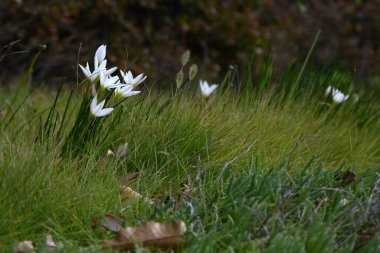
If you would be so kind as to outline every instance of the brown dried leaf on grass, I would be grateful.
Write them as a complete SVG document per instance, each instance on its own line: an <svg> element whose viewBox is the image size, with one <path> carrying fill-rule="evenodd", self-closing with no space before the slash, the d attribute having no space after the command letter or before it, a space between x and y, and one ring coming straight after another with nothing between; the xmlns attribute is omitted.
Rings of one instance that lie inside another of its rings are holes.
<svg viewBox="0 0 380 253"><path fill-rule="evenodd" d="M138 172L129 172L131 173L127 173L127 175L121 178L120 181L121 185L127 185L133 180L139 177L140 175L140 173Z"/></svg>
<svg viewBox="0 0 380 253"><path fill-rule="evenodd" d="M125 143L121 145L117 148L116 157L118 158L122 158L120 157L124 156L128 154L128 143Z"/></svg>
<svg viewBox="0 0 380 253"><path fill-rule="evenodd" d="M356 174L353 172L349 170L347 170L347 171L339 173L336 175L335 175L334 179L339 182L340 182L341 186L343 187L347 186L356 180Z"/></svg>
<svg viewBox="0 0 380 253"><path fill-rule="evenodd" d="M102 227L111 231L115 232L119 231L122 227L123 220L118 217L111 214L106 214L101 223Z"/></svg>
<svg viewBox="0 0 380 253"><path fill-rule="evenodd" d="M151 221L146 222L136 227L128 227L124 229L119 230L114 238L110 240L104 242L101 246L102 250L106 249L111 248L115 250L133 250L136 243L145 247L155 247L164 250L174 249L174 250L178 249L183 245L184 241L183 237L186 231L186 226L184 222L179 220L177 220L170 223L162 223Z"/></svg>
<svg viewBox="0 0 380 253"><path fill-rule="evenodd" d="M132 188L122 185L119 186L119 191L120 197L122 201L131 200L135 200L144 199L144 201L150 204L153 204L153 201L147 198L143 198L143 196L139 193L135 191Z"/></svg>
<svg viewBox="0 0 380 253"><path fill-rule="evenodd" d="M13 249L13 253L20 253L35 252L34 250L34 246L32 241L24 240L26 241L19 242Z"/></svg>
<svg viewBox="0 0 380 253"><path fill-rule="evenodd" d="M36 252L34 247L34 243L32 241L26 240L25 241L19 242L13 249L13 253L29 253ZM56 248L57 247L51 235L46 235L45 240L45 244L44 244L46 252L53 252Z"/></svg>
<svg viewBox="0 0 380 253"><path fill-rule="evenodd" d="M45 246L48 252L54 251L56 248L57 247L56 244L53 239L51 235L46 235L45 240Z"/></svg>
<svg viewBox="0 0 380 253"><path fill-rule="evenodd" d="M121 185L119 188L119 189L121 200L134 199L141 199L142 197L143 196L139 193L135 191L129 187Z"/></svg>

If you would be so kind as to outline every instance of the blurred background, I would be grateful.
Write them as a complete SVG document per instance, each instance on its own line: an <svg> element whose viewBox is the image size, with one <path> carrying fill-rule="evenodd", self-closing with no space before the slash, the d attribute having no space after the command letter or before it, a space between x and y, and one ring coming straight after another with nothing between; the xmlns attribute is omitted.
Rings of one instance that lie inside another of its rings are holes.
<svg viewBox="0 0 380 253"><path fill-rule="evenodd" d="M92 62L94 52L100 44L107 44L107 57L112 65L148 74L150 81L159 80L174 80L176 74L181 67L180 56L186 49L190 49L192 54L191 62L199 64L201 73L217 81L223 78L230 64L238 66L241 73L247 70L248 63L253 62L252 68L253 72L272 55L276 72L295 62L302 63L318 31L322 31L312 58L312 63L318 66L338 66L353 73L358 80L379 86L380 60L380 0L297 0L201 0L95 0L91 1L59 0L42 1L38 0L0 0L0 75L3 81L25 71L41 44L47 45L36 64L35 75L46 80L52 80L67 77L68 80L75 81L78 53L80 48L79 62L84 65L86 61Z"/></svg>

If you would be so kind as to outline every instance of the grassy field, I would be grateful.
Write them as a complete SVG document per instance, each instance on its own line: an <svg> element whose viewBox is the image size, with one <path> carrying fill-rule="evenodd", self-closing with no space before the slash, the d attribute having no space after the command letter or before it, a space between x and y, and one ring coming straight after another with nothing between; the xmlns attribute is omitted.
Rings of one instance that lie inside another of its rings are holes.
<svg viewBox="0 0 380 253"><path fill-rule="evenodd" d="M76 88L70 97L69 89L63 89L55 101L56 92L20 82L20 89L2 89L0 95L1 120L0 127L0 251L9 252L19 241L32 240L40 252L46 252L43 241L47 234L51 234L57 244L56 252L98 252L103 241L114 237L114 232L100 228L99 223L108 212L120 217L124 227L135 225L151 220L166 222L182 220L186 225L185 243L180 247L186 252L379 252L380 123L379 106L369 91L360 91L358 102L351 98L339 105L324 93L327 85L334 85L349 93L352 82L348 74L334 71L305 71L300 79L299 70L290 69L274 81L266 68L260 77L248 77L239 87L229 74L216 94L207 100L195 92L197 86L195 82L177 92L161 92L156 89L145 89L140 95L129 98L109 116L97 119L97 127L84 143L79 143L72 133L80 130L75 122L85 95L85 83ZM142 198L121 198L120 185L127 186L141 194ZM118 148L127 142L129 146L125 154L117 153ZM149 249L136 245L136 251L145 253ZM108 149L115 153L107 155Z"/></svg>

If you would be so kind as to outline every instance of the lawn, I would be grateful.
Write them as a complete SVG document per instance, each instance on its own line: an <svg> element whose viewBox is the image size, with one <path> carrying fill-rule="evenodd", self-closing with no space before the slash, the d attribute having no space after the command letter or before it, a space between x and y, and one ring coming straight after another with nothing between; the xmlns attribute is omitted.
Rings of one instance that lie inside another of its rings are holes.
<svg viewBox="0 0 380 253"><path fill-rule="evenodd" d="M369 90L352 90L353 81L349 74L336 69L312 70L289 67L278 77L272 77L269 63L258 76L237 80L231 69L222 80L216 93L207 98L201 97L197 80L187 81L180 89L161 90L151 85L139 94L128 98L105 117L89 119L90 85L85 82L70 88L62 85L60 91L39 86L25 75L16 88L2 88L0 95L1 122L0 129L0 251L8 252L23 240L31 240L38 252L52 251L44 243L46 235L51 235L56 243L55 252L98 252L103 244L115 237L116 232L103 224L106 216L112 214L122 227L138 226L147 221L169 223L178 220L185 222L186 232L175 250L193 252L379 252L380 125L379 104ZM346 101L337 104L325 91L330 84L351 95ZM155 249L141 242L137 242L134 249L140 253ZM174 239L168 242L170 249L175 244ZM354 91L359 99L354 99Z"/></svg>

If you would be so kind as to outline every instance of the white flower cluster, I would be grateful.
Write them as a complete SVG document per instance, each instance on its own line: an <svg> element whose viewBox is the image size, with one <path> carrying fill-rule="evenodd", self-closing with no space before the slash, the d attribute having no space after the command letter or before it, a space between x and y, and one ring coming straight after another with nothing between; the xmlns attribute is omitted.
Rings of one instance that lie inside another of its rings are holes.
<svg viewBox="0 0 380 253"><path fill-rule="evenodd" d="M341 103L345 101L349 98L349 95L347 95L342 92L334 87L330 86L328 86L326 90L326 95L330 95L331 94L334 101L334 102L339 103Z"/></svg>
<svg viewBox="0 0 380 253"><path fill-rule="evenodd" d="M147 78L143 73L134 78L131 71L124 73L120 69L121 79L116 75L112 76L117 69L117 67L113 67L109 69L106 68L107 63L106 56L106 45L101 45L96 51L94 58L94 69L92 72L87 61L86 67L79 65L84 74L89 81L91 81L93 88L93 94L94 96L90 108L91 113L96 117L102 117L107 115L111 113L114 108L104 108L106 101L105 99L98 104L97 101L98 94L107 91L112 91L116 99L124 98L136 95L142 91L135 91L134 88L141 83ZM96 86L99 82L99 87Z"/></svg>
<svg viewBox="0 0 380 253"><path fill-rule="evenodd" d="M332 86L328 86L325 92L325 93L327 96L331 95L334 102L336 103L340 103L344 102L349 99L350 96L347 94L345 94L338 89ZM359 100L359 96L357 94L353 94L352 98L354 102L357 102Z"/></svg>
<svg viewBox="0 0 380 253"><path fill-rule="evenodd" d="M201 92L204 97L208 97L214 93L218 87L219 86L215 84L209 85L210 84L206 81L200 80L199 84L200 86Z"/></svg>

